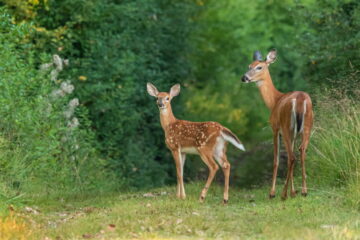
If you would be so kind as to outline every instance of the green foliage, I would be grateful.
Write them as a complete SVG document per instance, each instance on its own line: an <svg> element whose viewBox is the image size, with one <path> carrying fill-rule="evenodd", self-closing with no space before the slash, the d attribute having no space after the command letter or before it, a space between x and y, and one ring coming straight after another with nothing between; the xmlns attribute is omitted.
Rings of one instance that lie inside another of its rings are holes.
<svg viewBox="0 0 360 240"><path fill-rule="evenodd" d="M173 84L182 83L182 94L173 101L174 112L178 118L196 121L217 121L234 131L244 143L249 152L242 155L237 151L230 151L234 180L243 186L263 183L267 179L266 172L271 172L271 130L268 124L269 113L264 104L255 85L240 83L241 75L245 72L255 50L261 50L265 58L268 49L275 47L278 51L278 60L269 67L275 84L280 91L307 90L320 93L326 87L344 86L347 95L355 96L359 78L355 70L359 67L359 3L354 0L308 0L300 2L273 0L260 0L250 3L244 0L217 1L213 0L146 0L103 1L99 0L1 0L1 4L11 10L11 16L3 15L1 23L0 68L2 75L0 103L1 125L0 154L3 176L8 179L3 188L7 195L12 195L14 189L20 188L24 189L26 185L72 187L103 187L102 171L105 166L108 182L119 187L153 187L176 181L172 157L165 145L155 100L146 93L145 84L152 81L161 91L168 91ZM59 74L57 83L50 81L50 72L40 72L36 69L56 53L70 59L70 65ZM65 119L64 115L70 99L79 97L81 106L77 107L74 116L80 120L80 127L70 133L67 126L72 119ZM72 79L76 89L70 96L53 100L49 95L68 79ZM188 161L185 172L190 180L207 174L199 160L195 163ZM322 100L316 94L313 98L315 104ZM47 113L51 104L51 114ZM324 124L329 124L324 116ZM96 152L102 154L100 160Z"/></svg>
<svg viewBox="0 0 360 240"><path fill-rule="evenodd" d="M302 34L298 36L299 40L298 50L306 60L306 64L303 66L302 71L307 81L322 88L325 86L338 87L346 87L350 92L360 84L359 77L350 82L343 82L343 77L348 75L360 67L360 58L359 54L360 42L360 2L356 0L320 0L313 4L296 12L299 20L298 25L306 26L305 30Z"/></svg>
<svg viewBox="0 0 360 240"><path fill-rule="evenodd" d="M186 39L192 24L190 16L196 11L197 5L191 0L181 2L172 0L129 1L73 0L40 2L33 8L37 11L31 16L36 26L29 38L34 41L36 51L44 51L50 53L60 52L73 63L64 75L78 79L76 95L87 109L99 144L99 149L105 159L108 171L117 175L118 182L126 181L128 186L139 187L157 186L174 180L173 162L169 153L164 144L163 135L155 102L145 91L147 82L153 82L159 89L168 90L172 84L184 81L188 76L190 69L189 62L185 59L188 46ZM20 8L15 8L14 12L19 22L24 18Z"/></svg>
<svg viewBox="0 0 360 240"><path fill-rule="evenodd" d="M347 195L349 201L358 208L360 208L360 151L360 108L358 103L359 99L350 99L337 91L330 91L324 96L320 96L319 104L315 110L317 114L317 122L314 135L312 139L312 144L309 155L309 164L308 171L311 176L324 185L329 184L337 186L346 186L348 189Z"/></svg>
<svg viewBox="0 0 360 240"><path fill-rule="evenodd" d="M54 91L62 91L64 81L57 78L50 79L49 73L44 70L38 70L34 65L34 54L31 50L31 44L26 40L31 30L31 26L27 24L16 25L12 23L9 15L1 7L0 12L0 77L0 112L1 116L0 123L0 169L1 195L11 193L10 187L19 191L52 191L52 189L74 190L84 188L90 188L95 186L95 178L100 181L102 162L96 157L92 143L92 135L87 129L87 121L82 109L78 109L67 118L63 113L69 109L68 103L70 96L55 97ZM73 125L76 120L80 121L80 127ZM43 55L42 59L49 59ZM76 114L80 119L76 118Z"/></svg>
<svg viewBox="0 0 360 240"><path fill-rule="evenodd" d="M194 20L197 28L191 35L193 47L193 51L190 57L193 68L193 77L187 82L191 87L185 97L186 117L195 120L213 120L218 121L231 129L248 143L257 142L261 139L271 138L271 129L261 130L268 126L268 112L255 86L241 83L241 77L246 71L248 66L252 61L252 55L255 50L261 50L265 58L268 50L274 47L278 49L279 53L278 61L270 67L272 76L276 86L281 90L286 91L304 88L306 82L302 79L298 79L299 75L298 68L300 64L299 57L293 49L294 41L289 41L289 37L298 33L300 29L294 28L294 18L290 11L294 5L291 1L257 1L250 4L246 1L239 0L223 1L203 1L203 9Z"/></svg>

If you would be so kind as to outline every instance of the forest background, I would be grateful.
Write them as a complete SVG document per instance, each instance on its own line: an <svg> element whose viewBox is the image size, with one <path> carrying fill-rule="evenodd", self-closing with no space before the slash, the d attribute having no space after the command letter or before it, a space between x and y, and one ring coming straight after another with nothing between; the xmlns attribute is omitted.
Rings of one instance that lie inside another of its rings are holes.
<svg viewBox="0 0 360 240"><path fill-rule="evenodd" d="M159 121L159 114L155 101L146 93L146 82L152 82L161 91L168 91L173 84L180 83L182 87L181 93L172 103L176 118L197 121L218 121L238 135L248 150L243 153L230 146L230 161L233 165L231 185L243 188L251 188L268 184L272 170L272 134L268 122L269 113L262 100L255 85L241 83L241 77L252 60L253 51L260 50L265 56L269 49L277 48L279 58L270 68L274 83L280 91L304 90L311 94L315 108L315 125L308 155L307 168L311 184L346 188L349 195L345 200L352 206L360 207L360 109L359 105L360 29L360 2L355 0L305 0L301 1L279 0L258 0L250 4L245 0L218 1L214 0L61 0L0 0L0 199L4 202L14 202L35 194L83 193L96 192L130 191L174 184L176 180L173 160L164 143L164 134ZM186 162L185 177L187 182L206 178L207 167L195 156ZM283 151L282 166L284 170L286 156ZM286 176L281 169L279 177Z"/></svg>

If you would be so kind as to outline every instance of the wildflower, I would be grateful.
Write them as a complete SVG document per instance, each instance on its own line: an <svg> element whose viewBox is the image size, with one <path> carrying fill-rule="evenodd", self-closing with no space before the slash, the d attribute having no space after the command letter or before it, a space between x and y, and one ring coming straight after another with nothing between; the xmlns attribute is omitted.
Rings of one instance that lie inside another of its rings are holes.
<svg viewBox="0 0 360 240"><path fill-rule="evenodd" d="M55 69L53 70L52 70L50 74L51 78L51 81L56 82L59 72Z"/></svg>
<svg viewBox="0 0 360 240"><path fill-rule="evenodd" d="M40 70L48 70L52 65L53 67L53 63L46 63L41 65L40 66Z"/></svg>
<svg viewBox="0 0 360 240"><path fill-rule="evenodd" d="M67 119L70 119L74 112L74 109L69 109L65 111L64 110L64 114Z"/></svg>
<svg viewBox="0 0 360 240"><path fill-rule="evenodd" d="M51 95L53 98L64 97L65 96L65 92L60 89L56 89L58 90L53 90L51 94Z"/></svg>
<svg viewBox="0 0 360 240"><path fill-rule="evenodd" d="M77 108L75 107L79 106L79 102L78 98L76 98L72 99L69 103L69 108Z"/></svg>
<svg viewBox="0 0 360 240"><path fill-rule="evenodd" d="M87 77L85 76L79 76L79 78L77 78L81 81L86 81L87 79Z"/></svg>
<svg viewBox="0 0 360 240"><path fill-rule="evenodd" d="M63 62L61 58L57 55L55 55L57 54L53 55L53 61L56 66L56 70L59 72L63 70Z"/></svg>
<svg viewBox="0 0 360 240"><path fill-rule="evenodd" d="M68 81L66 82L62 82L60 87L62 91L63 91L68 94L72 93L74 89L74 86Z"/></svg>
<svg viewBox="0 0 360 240"><path fill-rule="evenodd" d="M75 117L68 123L68 127L71 129L73 129L79 126L80 125L78 119Z"/></svg>

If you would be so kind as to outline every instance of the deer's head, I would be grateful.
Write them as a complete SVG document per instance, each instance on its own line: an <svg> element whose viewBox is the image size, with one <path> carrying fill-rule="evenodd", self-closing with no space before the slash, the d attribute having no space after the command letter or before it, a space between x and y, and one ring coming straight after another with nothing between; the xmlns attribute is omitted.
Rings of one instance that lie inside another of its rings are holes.
<svg viewBox="0 0 360 240"><path fill-rule="evenodd" d="M272 49L268 54L265 61L262 60L261 52L257 51L256 51L253 56L253 60L254 60L249 66L249 70L246 72L242 78L242 81L247 83L252 82L256 82L263 81L267 79L266 76L269 72L268 68L271 63L275 62L277 53L275 49Z"/></svg>
<svg viewBox="0 0 360 240"><path fill-rule="evenodd" d="M180 84L176 84L172 87L171 88L169 93L167 92L159 92L156 87L152 84L151 83L147 83L147 91L149 94L150 95L157 98L157 104L160 110L164 110L170 107L171 101L173 97L177 96L180 92Z"/></svg>

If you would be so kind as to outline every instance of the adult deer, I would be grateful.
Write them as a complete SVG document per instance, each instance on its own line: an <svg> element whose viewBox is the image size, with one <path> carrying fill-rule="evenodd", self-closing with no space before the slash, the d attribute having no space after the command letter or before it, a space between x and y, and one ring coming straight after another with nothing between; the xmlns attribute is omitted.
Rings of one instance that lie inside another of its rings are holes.
<svg viewBox="0 0 360 240"><path fill-rule="evenodd" d="M291 184L291 197L295 197L296 193L294 186L293 174L295 162L294 146L297 135L302 135L300 148L299 146L302 171L302 195L307 196L306 176L305 165L306 152L309 142L310 134L313 123L313 115L311 99L307 93L299 91L284 93L279 92L274 86L268 69L269 65L275 61L277 53L276 50L271 50L268 54L264 62L259 51L255 51L253 62L249 65L249 69L242 78L242 81L247 83L252 82L256 82L263 100L271 112L270 121L273 132L274 152L274 163L273 170L272 185L269 197L271 198L275 197L275 188L279 161L280 141L280 134L284 141L286 150L288 155L287 166L287 175L286 180L281 197L285 200L287 196L289 180Z"/></svg>
<svg viewBox="0 0 360 240"><path fill-rule="evenodd" d="M219 167L216 162L219 164L223 171L225 178L224 195L223 202L225 205L228 201L228 196L230 169L230 164L227 159L226 152L226 146L228 141L241 150L245 150L243 145L234 133L217 122L193 122L176 119L172 112L171 103L172 98L178 95L180 91L180 85L177 84L172 87L169 93L165 92L159 92L155 86L147 82L147 90L150 95L157 98L157 104L159 108L161 125L165 133L165 143L172 153L176 165L177 177L177 197L183 199L186 197L183 180L183 171L186 154L198 154L209 169L209 175L205 186L201 192L200 197L200 202L204 201L208 190Z"/></svg>

